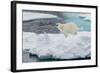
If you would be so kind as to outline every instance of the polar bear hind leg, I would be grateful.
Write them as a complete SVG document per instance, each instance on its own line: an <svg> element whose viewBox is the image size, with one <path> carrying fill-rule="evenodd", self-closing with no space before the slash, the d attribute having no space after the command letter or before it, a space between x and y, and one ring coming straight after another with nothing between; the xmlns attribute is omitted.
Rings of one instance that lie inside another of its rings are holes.
<svg viewBox="0 0 100 73"><path fill-rule="evenodd" d="M75 35L79 34L76 32L71 33L74 35Z"/></svg>

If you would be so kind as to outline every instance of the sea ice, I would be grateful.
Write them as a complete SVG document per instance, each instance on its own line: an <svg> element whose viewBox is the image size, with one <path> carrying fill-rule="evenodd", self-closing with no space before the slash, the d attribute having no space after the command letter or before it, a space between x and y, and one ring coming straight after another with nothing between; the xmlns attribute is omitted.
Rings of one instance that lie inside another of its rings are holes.
<svg viewBox="0 0 100 73"><path fill-rule="evenodd" d="M61 59L68 59L77 58L81 58L90 57L91 55L91 33L89 32L78 32L78 34L76 35L69 35L66 39L63 34L46 34L48 33L41 34L37 34L29 32L23 32L23 49L27 49L28 48L30 49L30 53L32 53L38 55L38 57L43 58L47 58L52 55L54 58Z"/></svg>

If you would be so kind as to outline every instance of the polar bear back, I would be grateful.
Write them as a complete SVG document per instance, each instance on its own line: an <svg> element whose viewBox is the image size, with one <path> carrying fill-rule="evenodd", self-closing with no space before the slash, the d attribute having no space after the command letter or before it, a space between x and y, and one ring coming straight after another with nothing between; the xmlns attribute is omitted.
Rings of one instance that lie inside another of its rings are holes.
<svg viewBox="0 0 100 73"><path fill-rule="evenodd" d="M79 31L78 30L78 26L76 24L72 23L69 23L65 24L58 24L58 27L57 27L61 32L66 33L71 33Z"/></svg>

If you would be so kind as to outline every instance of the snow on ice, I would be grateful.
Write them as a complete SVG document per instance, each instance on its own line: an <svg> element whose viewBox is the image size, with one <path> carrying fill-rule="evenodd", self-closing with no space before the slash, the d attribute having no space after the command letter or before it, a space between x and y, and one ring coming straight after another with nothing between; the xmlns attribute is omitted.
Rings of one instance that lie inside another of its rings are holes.
<svg viewBox="0 0 100 73"><path fill-rule="evenodd" d="M37 34L30 32L23 32L23 49L30 49L29 53L30 51L30 53L38 55L40 58L46 56L51 56L51 54L54 58L65 59L80 58L90 57L91 53L91 33L89 32L78 32L78 34L76 35L69 35L66 39L64 35L65 34L46 34L48 33L41 34Z"/></svg>

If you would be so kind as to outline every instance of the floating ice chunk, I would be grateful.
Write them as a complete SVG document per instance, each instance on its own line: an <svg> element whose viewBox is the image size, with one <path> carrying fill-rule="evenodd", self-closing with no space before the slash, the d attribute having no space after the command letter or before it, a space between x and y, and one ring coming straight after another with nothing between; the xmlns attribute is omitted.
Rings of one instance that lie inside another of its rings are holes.
<svg viewBox="0 0 100 73"><path fill-rule="evenodd" d="M23 19L24 21L29 20L41 18L57 18L57 16L56 15L48 14L41 13L33 12L23 12Z"/></svg>

